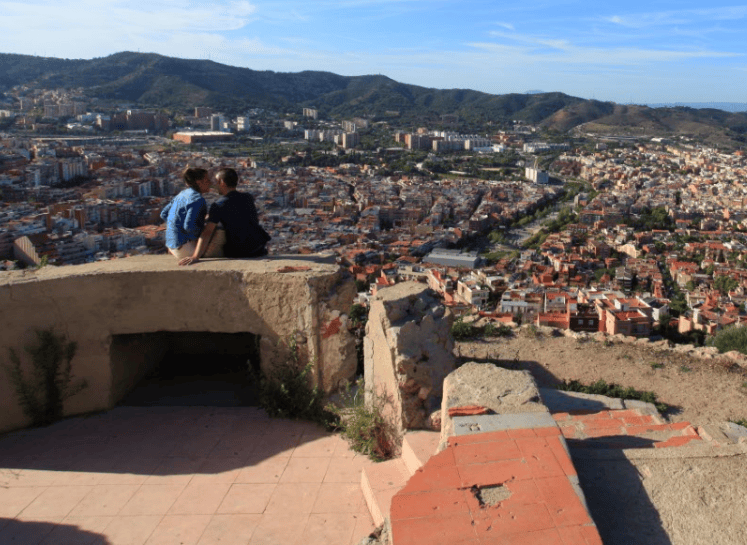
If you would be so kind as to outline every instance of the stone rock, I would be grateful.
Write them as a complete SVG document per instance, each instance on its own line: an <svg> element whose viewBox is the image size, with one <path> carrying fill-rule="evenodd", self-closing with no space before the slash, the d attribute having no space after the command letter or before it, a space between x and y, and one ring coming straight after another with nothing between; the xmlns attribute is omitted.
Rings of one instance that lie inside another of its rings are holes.
<svg viewBox="0 0 747 545"><path fill-rule="evenodd" d="M380 291L372 301L364 341L364 354L365 378L368 402L374 402L376 396L385 401L382 409L398 436L395 441L400 441L403 431L409 429L429 429L429 416L440 404L443 380L455 367L454 346L450 334L451 314L446 312L442 304L423 283L405 282Z"/></svg>
<svg viewBox="0 0 747 545"><path fill-rule="evenodd" d="M641 345L645 345L650 344L650 339L647 337L636 338L635 344Z"/></svg>
<svg viewBox="0 0 747 545"><path fill-rule="evenodd" d="M485 364L470 362L449 374L444 381L441 409L441 445L445 445L447 440L453 433L453 418L449 416L449 411L454 407L475 406L483 407L496 414L510 414L547 412L547 408L543 405L538 388L531 374L527 371L519 371L503 369L491 364Z"/></svg>
<svg viewBox="0 0 747 545"><path fill-rule="evenodd" d="M694 351L695 350L695 346L691 344L678 344L673 347L673 351L680 353L689 353Z"/></svg>

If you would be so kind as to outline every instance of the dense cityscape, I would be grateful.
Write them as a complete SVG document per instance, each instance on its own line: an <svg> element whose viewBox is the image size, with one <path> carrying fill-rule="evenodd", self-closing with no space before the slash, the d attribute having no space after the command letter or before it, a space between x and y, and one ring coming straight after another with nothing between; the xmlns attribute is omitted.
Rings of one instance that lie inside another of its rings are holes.
<svg viewBox="0 0 747 545"><path fill-rule="evenodd" d="M0 105L0 189L0 254L4 269L69 265L165 251L160 211L183 186L181 171L189 165L237 168L243 190L255 195L262 223L272 237L271 254L332 252L357 279L362 302L379 288L409 278L429 283L457 313L479 313L499 321L522 321L573 329L648 336L656 329L676 337L697 337L744 320L745 242L745 159L742 151L721 151L700 145L695 139L591 135L579 129L562 137L526 123L514 122L466 134L458 116L443 116L438 127L416 127L398 124L395 111L387 122L358 118L326 120L313 108L283 113L256 108L233 118L207 108L196 108L191 116L98 104L85 98L83 90L46 90L17 85Z"/></svg>

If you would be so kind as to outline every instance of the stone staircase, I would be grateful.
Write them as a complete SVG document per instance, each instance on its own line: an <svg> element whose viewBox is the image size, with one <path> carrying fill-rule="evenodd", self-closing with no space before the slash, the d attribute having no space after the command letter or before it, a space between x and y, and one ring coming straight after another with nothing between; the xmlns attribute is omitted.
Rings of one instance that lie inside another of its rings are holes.
<svg viewBox="0 0 747 545"><path fill-rule="evenodd" d="M378 526L384 524L385 520L389 519L391 502L395 494L401 490L415 473L419 469L435 454L438 446L440 433L431 431L415 431L404 434L401 457L364 468L361 479L361 489L374 522Z"/></svg>
<svg viewBox="0 0 747 545"><path fill-rule="evenodd" d="M571 450L612 449L662 449L666 448L711 449L747 441L747 430L735 425L693 427L689 422L665 423L652 405L638 402L623 402L615 399L564 393L555 399L556 394L546 393L552 412L505 415L488 414L454 417L456 435L449 438L446 448L437 453L440 433L425 431L412 432L405 434L400 458L368 467L363 471L361 486L374 523L387 525L390 542L394 545L455 545L544 543L562 545L602 544L585 502L571 457Z"/></svg>

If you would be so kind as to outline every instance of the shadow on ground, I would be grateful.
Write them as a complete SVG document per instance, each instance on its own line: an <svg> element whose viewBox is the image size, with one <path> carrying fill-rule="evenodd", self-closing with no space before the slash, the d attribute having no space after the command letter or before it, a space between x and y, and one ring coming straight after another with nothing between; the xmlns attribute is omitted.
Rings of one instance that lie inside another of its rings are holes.
<svg viewBox="0 0 747 545"><path fill-rule="evenodd" d="M46 538L45 542L54 543L75 543L91 545L111 545L111 543L105 536L82 529L77 526L44 522L34 522L0 518L0 529L3 533L3 543L16 543L20 544L37 543Z"/></svg>

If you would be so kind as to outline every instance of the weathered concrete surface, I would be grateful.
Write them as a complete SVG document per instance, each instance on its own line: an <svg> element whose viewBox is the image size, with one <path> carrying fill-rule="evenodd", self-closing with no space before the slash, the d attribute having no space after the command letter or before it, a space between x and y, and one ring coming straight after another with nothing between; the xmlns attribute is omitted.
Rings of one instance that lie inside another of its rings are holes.
<svg viewBox="0 0 747 545"><path fill-rule="evenodd" d="M425 428L428 415L440 404L443 378L454 369L453 342L449 333L451 319L444 307L431 293L425 285L413 282L407 282L384 289L372 301L364 342L365 380L368 390L369 399L373 392L386 398L385 414L400 435L405 429Z"/></svg>
<svg viewBox="0 0 747 545"><path fill-rule="evenodd" d="M73 363L73 375L88 380L89 387L66 402L65 413L72 414L109 408L148 370L145 362L137 362L137 371L128 368L126 361L111 351L113 335L164 331L185 332L248 332L261 336L260 351L263 371L267 372L282 354L278 345L295 335L302 361L313 361L317 384L327 391L335 389L340 381L353 378L356 366L354 340L347 330L347 315L355 294L354 283L337 265L314 261L267 258L259 260L206 260L190 267L179 267L172 256L144 256L92 264L5 273L0 274L0 364L7 363L8 348L22 349L32 338L34 329L53 328L79 344ZM0 431L28 425L4 372L0 372Z"/></svg>
<svg viewBox="0 0 747 545"><path fill-rule="evenodd" d="M631 543L645 543L649 545L699 545L705 543L717 545L732 545L744 542L747 534L747 445L712 448L709 444L698 447L616 450L577 449L572 452L574 463L591 511L605 545L627 545Z"/></svg>
<svg viewBox="0 0 747 545"><path fill-rule="evenodd" d="M531 374L527 371L508 370L494 365L471 362L465 364L447 376L443 384L443 393L441 415L441 437L439 450L445 448L449 437L455 435L454 426L454 418L448 413L455 408L473 406L483 407L493 414L548 413L547 408L543 405L538 388Z"/></svg>

